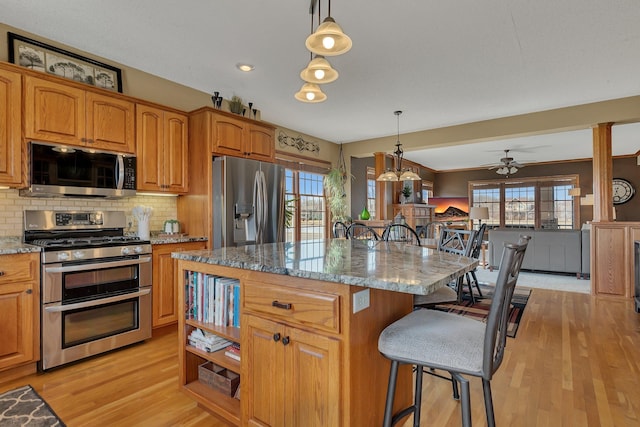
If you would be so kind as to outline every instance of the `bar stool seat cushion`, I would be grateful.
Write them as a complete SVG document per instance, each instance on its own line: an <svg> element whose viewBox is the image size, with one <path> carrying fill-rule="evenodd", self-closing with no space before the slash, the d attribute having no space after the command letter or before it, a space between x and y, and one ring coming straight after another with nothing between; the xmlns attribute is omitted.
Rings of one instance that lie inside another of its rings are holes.
<svg viewBox="0 0 640 427"><path fill-rule="evenodd" d="M437 369L460 372L483 377L483 350L486 325L482 322L463 316L429 309L418 309L395 322L384 329L379 338L378 347L380 352L387 357L407 363L426 366Z"/></svg>
<svg viewBox="0 0 640 427"><path fill-rule="evenodd" d="M414 295L414 306L444 304L442 303L456 302L458 299L458 292L449 286L445 286L437 289L437 290L426 295Z"/></svg>

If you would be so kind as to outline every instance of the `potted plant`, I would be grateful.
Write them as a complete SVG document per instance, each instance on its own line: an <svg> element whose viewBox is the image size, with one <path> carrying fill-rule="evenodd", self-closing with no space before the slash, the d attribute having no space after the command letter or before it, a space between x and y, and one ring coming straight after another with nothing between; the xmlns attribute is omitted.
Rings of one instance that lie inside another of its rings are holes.
<svg viewBox="0 0 640 427"><path fill-rule="evenodd" d="M410 185L406 183L401 191L403 198L404 198L403 203L407 203L412 193L412 189Z"/></svg>
<svg viewBox="0 0 640 427"><path fill-rule="evenodd" d="M347 199L344 187L348 174L340 168L332 168L324 178L323 183L325 189L328 205L331 215L331 222L340 221L344 222L348 220L348 212Z"/></svg>
<svg viewBox="0 0 640 427"><path fill-rule="evenodd" d="M229 107L230 111L236 114L241 114L243 109L243 100L239 96L233 95L230 101L229 102Z"/></svg>

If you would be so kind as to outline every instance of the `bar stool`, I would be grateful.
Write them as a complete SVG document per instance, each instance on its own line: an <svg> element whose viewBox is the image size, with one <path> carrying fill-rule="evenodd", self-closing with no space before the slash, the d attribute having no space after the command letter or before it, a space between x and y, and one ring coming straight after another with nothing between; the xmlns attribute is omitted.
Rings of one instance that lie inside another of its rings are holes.
<svg viewBox="0 0 640 427"><path fill-rule="evenodd" d="M382 355L391 360L391 365L384 416L384 427L390 427L409 414L414 413L414 427L419 427L422 390L423 368L445 370L461 385L461 406L463 426L471 426L471 415L469 381L462 375L468 375L482 378L487 422L489 426L495 426L490 380L501 364L503 358L506 341L508 311L528 242L530 236L522 236L517 244L505 243L494 294L486 324L482 322L455 314L425 309L418 309L398 320L383 330L379 338L378 347ZM394 414L392 412L399 364L416 364L414 404Z"/></svg>

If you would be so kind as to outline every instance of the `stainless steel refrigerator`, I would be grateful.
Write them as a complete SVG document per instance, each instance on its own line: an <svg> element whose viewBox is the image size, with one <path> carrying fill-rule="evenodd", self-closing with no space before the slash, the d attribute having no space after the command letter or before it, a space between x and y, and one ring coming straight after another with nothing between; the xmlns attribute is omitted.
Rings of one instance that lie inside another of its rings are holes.
<svg viewBox="0 0 640 427"><path fill-rule="evenodd" d="M285 172L283 166L252 160L230 157L216 157L213 161L213 248L277 242L284 240L284 210Z"/></svg>

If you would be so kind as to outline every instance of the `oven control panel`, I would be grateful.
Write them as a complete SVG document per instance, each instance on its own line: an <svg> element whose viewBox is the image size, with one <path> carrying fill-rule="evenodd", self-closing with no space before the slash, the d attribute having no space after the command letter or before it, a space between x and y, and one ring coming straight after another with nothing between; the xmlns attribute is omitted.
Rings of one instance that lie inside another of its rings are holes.
<svg viewBox="0 0 640 427"><path fill-rule="evenodd" d="M103 216L102 212L96 211L98 212L55 212L55 226L66 226L89 225L93 226L96 225L103 225Z"/></svg>

